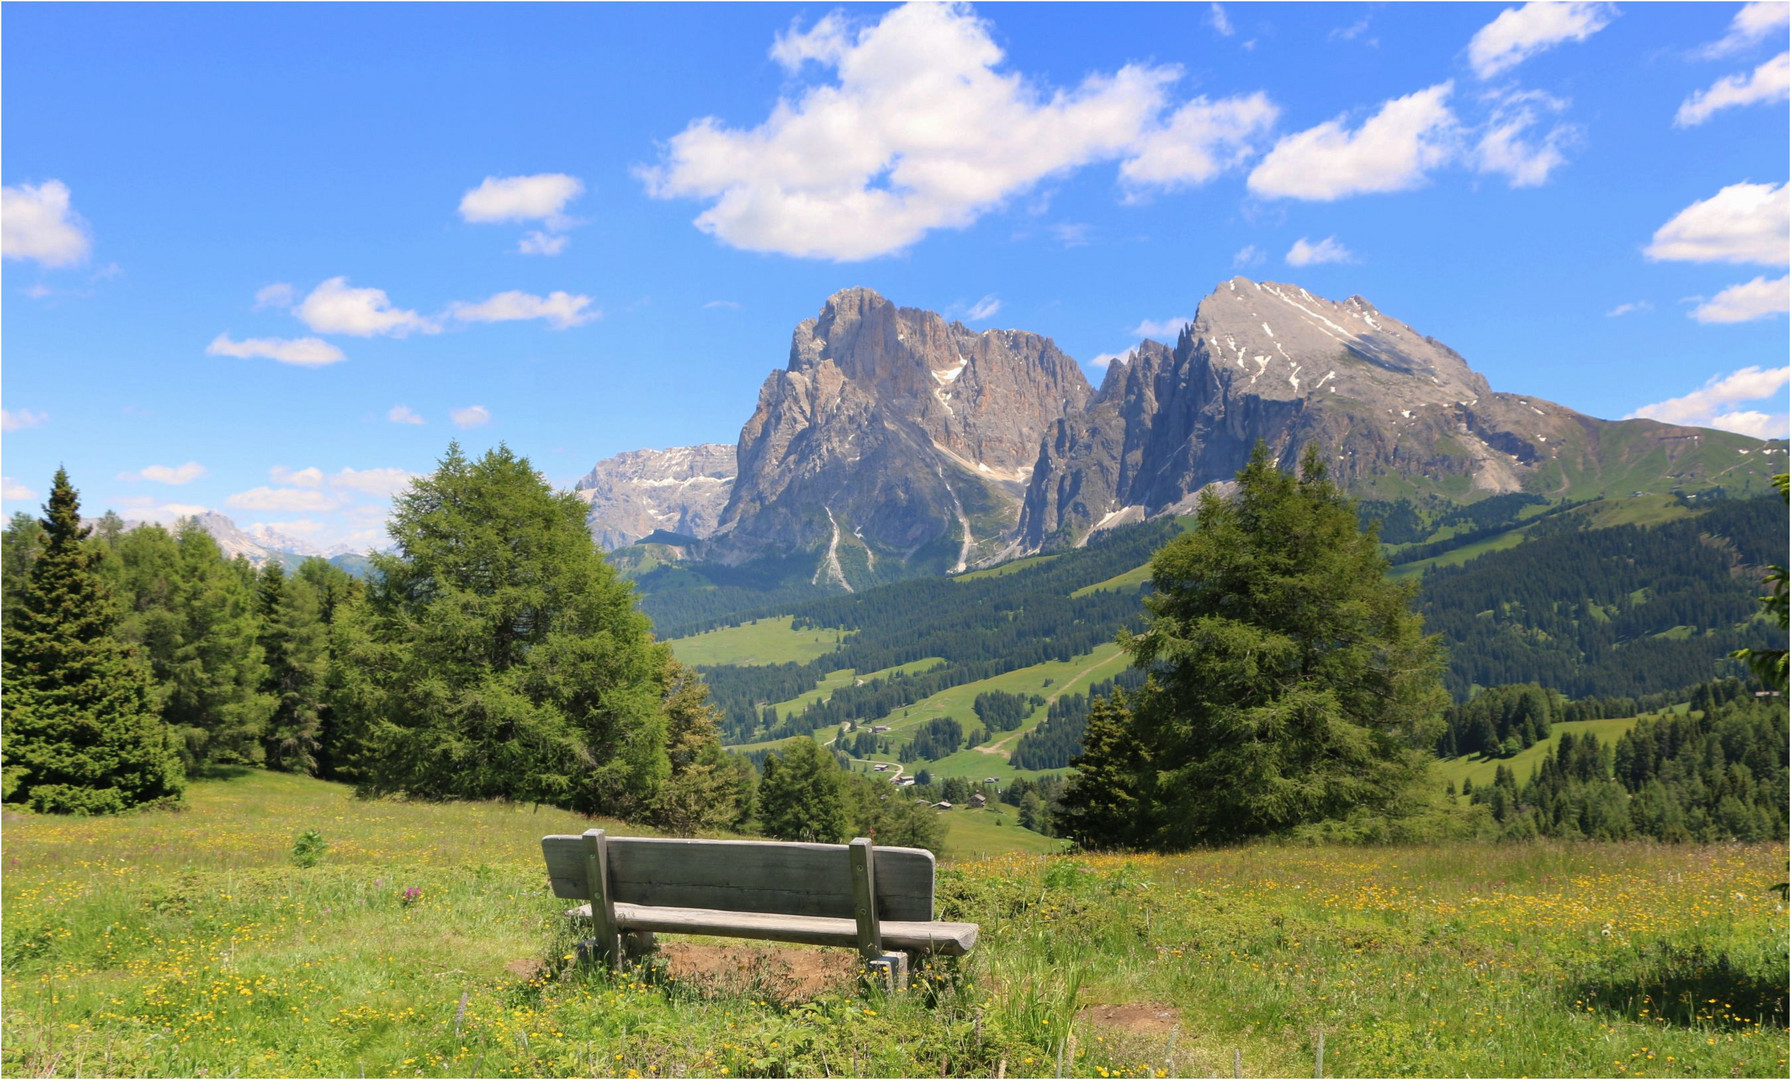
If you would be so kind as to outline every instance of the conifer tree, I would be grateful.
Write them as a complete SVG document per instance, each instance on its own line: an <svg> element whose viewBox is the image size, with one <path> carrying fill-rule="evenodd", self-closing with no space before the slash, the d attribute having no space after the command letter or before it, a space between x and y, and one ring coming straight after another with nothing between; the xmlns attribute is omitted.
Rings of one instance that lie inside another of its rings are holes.
<svg viewBox="0 0 1791 1080"><path fill-rule="evenodd" d="M1129 700L1130 728L1091 740L1070 805L1083 808L1082 840L1089 845L1174 849L1281 831L1358 812L1391 816L1423 767L1442 726L1441 649L1410 608L1412 588L1389 582L1374 531L1361 532L1353 506L1331 482L1316 446L1308 446L1297 478L1279 471L1260 442L1239 477L1235 498L1203 493L1195 529L1172 540L1153 557L1148 629L1120 639L1150 678ZM1115 815L1087 811L1116 805L1121 788L1147 801L1130 834Z"/></svg>
<svg viewBox="0 0 1791 1080"><path fill-rule="evenodd" d="M782 749L766 758L759 787L759 816L765 835L784 840L835 843L845 840L849 824L842 785L844 776L830 753L813 740L805 737L793 740Z"/></svg>
<svg viewBox="0 0 1791 1080"><path fill-rule="evenodd" d="M690 835L702 829L716 829L736 823L740 767L750 768L745 761L729 762L730 755L714 753L719 749L720 712L708 702L708 690L697 673L666 653L663 679L665 684L664 708L667 724L666 747L670 773L653 800L653 817L657 824L678 835Z"/></svg>
<svg viewBox="0 0 1791 1080"><path fill-rule="evenodd" d="M1061 799L1055 831L1088 847L1136 847L1153 832L1152 802L1146 786L1154 777L1148 766L1148 751L1138 742L1122 695L1094 701L1090 707L1081 755L1071 761L1076 779Z"/></svg>
<svg viewBox="0 0 1791 1080"><path fill-rule="evenodd" d="M266 673L260 690L273 699L273 709L262 738L265 762L271 769L314 774L321 730L320 712L326 664L324 631L318 616L315 594L303 577L288 578L278 560L270 560L259 573L258 604L261 631L258 636Z"/></svg>
<svg viewBox="0 0 1791 1080"><path fill-rule="evenodd" d="M389 527L397 551L372 558L376 573L364 602L336 612L337 664L341 684L334 695L349 759L345 769L365 792L403 792L430 798L508 798L625 815L645 812L669 769L662 702L665 647L655 643L626 583L619 581L590 538L583 503L571 493L554 493L529 462L502 446L470 461L454 443L434 471L397 498Z"/></svg>
<svg viewBox="0 0 1791 1080"><path fill-rule="evenodd" d="M167 730L153 710L148 675L114 634L118 611L95 565L99 555L82 544L90 531L80 524L78 497L64 470L57 470L42 526L43 544L4 631L3 736L0 741L5 800L49 812L107 813L154 800L178 797L183 787L182 773Z"/></svg>

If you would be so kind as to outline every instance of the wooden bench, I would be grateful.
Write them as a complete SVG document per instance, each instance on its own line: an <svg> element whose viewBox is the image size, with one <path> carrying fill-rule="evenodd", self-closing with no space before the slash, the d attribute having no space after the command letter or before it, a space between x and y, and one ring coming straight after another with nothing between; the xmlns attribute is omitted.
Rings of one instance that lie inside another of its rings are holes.
<svg viewBox="0 0 1791 1080"><path fill-rule="evenodd" d="M934 856L921 848L875 847L865 838L846 845L755 841L690 840L607 836L595 828L579 836L544 836L542 846L554 896L591 901L567 914L591 921L595 939L587 945L592 956L615 964L623 955L623 936L664 932L853 947L894 986L905 982L909 953L928 952L961 956L975 945L980 928L975 924L934 921Z"/></svg>

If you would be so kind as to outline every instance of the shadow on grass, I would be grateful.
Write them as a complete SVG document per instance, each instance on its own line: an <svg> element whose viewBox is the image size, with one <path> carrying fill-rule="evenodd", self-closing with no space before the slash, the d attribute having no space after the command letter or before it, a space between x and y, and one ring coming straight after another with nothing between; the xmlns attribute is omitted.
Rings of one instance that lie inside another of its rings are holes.
<svg viewBox="0 0 1791 1080"><path fill-rule="evenodd" d="M1732 1028L1784 1028L1788 1019L1787 968L1785 954L1752 963L1697 945L1688 947L1659 943L1640 951L1581 987L1582 1003L1636 1019L1688 1026L1705 1025Z"/></svg>
<svg viewBox="0 0 1791 1080"><path fill-rule="evenodd" d="M234 780L253 775L259 771L248 766L211 764L196 767L187 774L189 779L213 781L214 780Z"/></svg>

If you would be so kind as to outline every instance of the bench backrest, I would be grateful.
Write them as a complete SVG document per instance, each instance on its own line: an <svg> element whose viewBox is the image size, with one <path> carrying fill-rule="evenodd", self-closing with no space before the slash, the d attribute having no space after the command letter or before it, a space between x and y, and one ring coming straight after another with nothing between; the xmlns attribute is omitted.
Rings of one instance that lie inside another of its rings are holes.
<svg viewBox="0 0 1791 1080"><path fill-rule="evenodd" d="M692 840L607 836L608 882L613 903L842 918L854 918L853 884L847 845L752 841ZM889 921L933 921L935 856L921 848L877 847L874 852L877 917ZM579 836L544 836L542 846L555 896L569 899L593 899L587 885L584 839Z"/></svg>

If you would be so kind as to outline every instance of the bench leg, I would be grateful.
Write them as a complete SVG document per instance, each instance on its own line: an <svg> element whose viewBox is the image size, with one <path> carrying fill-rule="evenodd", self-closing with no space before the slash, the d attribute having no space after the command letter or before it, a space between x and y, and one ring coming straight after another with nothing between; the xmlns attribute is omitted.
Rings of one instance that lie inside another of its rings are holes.
<svg viewBox="0 0 1791 1080"><path fill-rule="evenodd" d="M903 992L908 988L909 966L909 958L905 952L886 952L867 962L867 967L872 975L887 992Z"/></svg>
<svg viewBox="0 0 1791 1080"><path fill-rule="evenodd" d="M614 942L606 943L600 938L593 937L579 941L577 948L577 961L580 966L599 964L609 967L615 967L618 956L618 950Z"/></svg>
<svg viewBox="0 0 1791 1080"><path fill-rule="evenodd" d="M650 931L625 931L621 935L623 955L630 961L639 961L655 953L658 949L656 935Z"/></svg>

